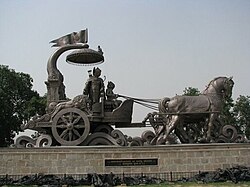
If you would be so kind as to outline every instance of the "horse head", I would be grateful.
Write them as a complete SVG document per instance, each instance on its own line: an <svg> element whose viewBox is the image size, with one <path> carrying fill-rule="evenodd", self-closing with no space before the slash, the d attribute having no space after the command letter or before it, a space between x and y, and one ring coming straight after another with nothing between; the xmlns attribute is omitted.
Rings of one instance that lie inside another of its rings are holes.
<svg viewBox="0 0 250 187"><path fill-rule="evenodd" d="M232 95L232 90L234 85L234 81L231 79L234 77L231 77L227 78L224 82L224 91L223 92L224 98L230 98Z"/></svg>
<svg viewBox="0 0 250 187"><path fill-rule="evenodd" d="M234 80L233 82L232 77L218 77L210 81L210 82L207 87L203 92L203 94L207 95L211 94L216 95L214 94L220 95L224 98L230 98L232 95L232 91L234 84Z"/></svg>

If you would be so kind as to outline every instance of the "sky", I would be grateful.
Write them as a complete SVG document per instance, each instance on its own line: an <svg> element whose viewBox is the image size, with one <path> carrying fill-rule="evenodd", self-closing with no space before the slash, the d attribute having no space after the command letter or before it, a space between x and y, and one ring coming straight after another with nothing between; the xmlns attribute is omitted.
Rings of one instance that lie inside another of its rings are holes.
<svg viewBox="0 0 250 187"><path fill-rule="evenodd" d="M8 66L16 71L30 74L33 79L34 88L40 95L44 95L47 91L45 83L47 79L47 61L56 49L51 47L50 41L59 37L88 28L90 49L96 49L99 44L104 52L105 62L98 66L102 71L102 78L106 77L105 84L109 81L113 81L116 85L114 92L131 97L157 99L165 97L172 97L178 94L182 94L184 89L188 87L198 88L201 92L210 81L217 76L232 76L235 83L233 94L234 101L240 95L250 95L250 0L244 0L106 0L16 0L0 0L0 63ZM66 87L66 94L69 99L77 95L82 94L83 88L88 77L87 71L93 68L93 66L76 66L66 63L65 58L71 51L62 54L57 62L58 68L64 76L64 83ZM151 110L140 106L134 105L133 122L141 122ZM138 131L134 130L128 131L133 134Z"/></svg>

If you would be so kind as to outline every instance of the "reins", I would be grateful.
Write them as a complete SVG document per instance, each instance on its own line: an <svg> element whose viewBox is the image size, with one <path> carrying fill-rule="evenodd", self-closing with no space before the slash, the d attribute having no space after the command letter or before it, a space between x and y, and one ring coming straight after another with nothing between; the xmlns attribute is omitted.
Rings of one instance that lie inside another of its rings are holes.
<svg viewBox="0 0 250 187"><path fill-rule="evenodd" d="M144 99L131 97L123 95L118 94L118 96L126 99L130 99L134 101L136 103L140 105L151 109L154 110L158 111L158 105L160 100L161 99ZM157 106L155 106L156 104ZM149 103L151 104L148 104Z"/></svg>

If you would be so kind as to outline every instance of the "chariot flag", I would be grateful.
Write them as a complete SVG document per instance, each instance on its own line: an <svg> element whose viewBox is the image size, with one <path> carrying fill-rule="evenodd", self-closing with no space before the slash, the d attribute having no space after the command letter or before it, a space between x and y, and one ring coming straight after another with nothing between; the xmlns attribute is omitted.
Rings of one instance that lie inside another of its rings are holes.
<svg viewBox="0 0 250 187"><path fill-rule="evenodd" d="M87 29L83 30L82 30L78 32L74 32L70 34L66 35L54 40L50 41L50 43L55 43L55 44L51 46L54 47L58 47L71 44L82 43L87 43L88 41L88 30Z"/></svg>

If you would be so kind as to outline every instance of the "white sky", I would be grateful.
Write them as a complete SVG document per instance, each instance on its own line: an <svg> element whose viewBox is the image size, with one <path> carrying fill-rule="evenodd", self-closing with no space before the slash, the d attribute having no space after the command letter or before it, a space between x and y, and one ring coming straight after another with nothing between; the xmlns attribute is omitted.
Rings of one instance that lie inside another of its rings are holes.
<svg viewBox="0 0 250 187"><path fill-rule="evenodd" d="M89 32L89 48L96 49L99 44L104 51L105 63L98 66L102 71L102 76L107 76L106 83L111 80L116 84L115 93L141 98L156 98L171 97L177 94L182 94L184 89L189 86L197 88L202 91L210 80L218 76L233 76L235 83L233 94L234 100L240 95L250 95L250 0L244 0L132 0L93 0L89 1L81 0L0 0L0 62L17 71L28 73L34 80L34 88L43 96L47 91L44 83L47 79L47 73L46 68L48 59L55 49L50 47L49 41L72 32L88 28ZM64 76L67 96L71 98L82 93L87 76L87 71L94 67L74 66L65 62L66 54L59 58L58 67ZM137 122L142 120L150 110L135 105L133 121Z"/></svg>

